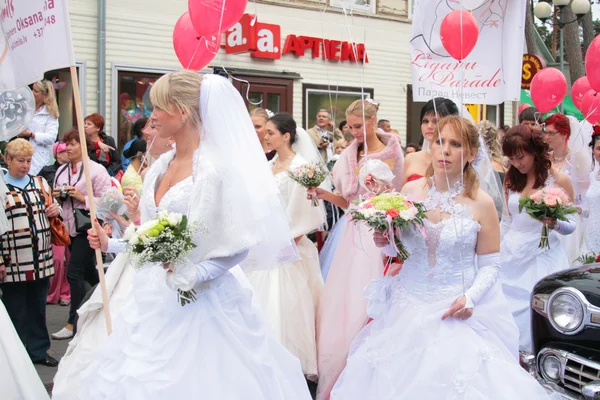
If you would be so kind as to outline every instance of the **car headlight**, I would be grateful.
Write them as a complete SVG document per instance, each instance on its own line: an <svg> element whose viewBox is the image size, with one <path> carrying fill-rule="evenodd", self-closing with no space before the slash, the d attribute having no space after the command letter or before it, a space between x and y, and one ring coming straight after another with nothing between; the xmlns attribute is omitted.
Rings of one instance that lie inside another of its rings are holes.
<svg viewBox="0 0 600 400"><path fill-rule="evenodd" d="M553 355L548 355L543 358L541 362L540 369L542 374L545 379L550 381L557 382L560 380L561 363L559 358Z"/></svg>
<svg viewBox="0 0 600 400"><path fill-rule="evenodd" d="M552 297L549 306L549 316L552 323L556 329L565 334L576 331L581 325L584 319L584 307L582 302L573 294L569 292L562 292Z"/></svg>

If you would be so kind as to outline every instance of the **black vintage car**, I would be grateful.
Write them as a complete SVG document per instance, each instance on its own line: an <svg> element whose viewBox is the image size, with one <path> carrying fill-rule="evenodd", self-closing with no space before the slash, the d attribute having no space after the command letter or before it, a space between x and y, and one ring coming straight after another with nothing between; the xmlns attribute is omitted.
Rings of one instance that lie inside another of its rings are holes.
<svg viewBox="0 0 600 400"><path fill-rule="evenodd" d="M600 262L547 276L535 286L531 299L532 315L532 338L537 376L547 388L562 395L564 399L600 399Z"/></svg>

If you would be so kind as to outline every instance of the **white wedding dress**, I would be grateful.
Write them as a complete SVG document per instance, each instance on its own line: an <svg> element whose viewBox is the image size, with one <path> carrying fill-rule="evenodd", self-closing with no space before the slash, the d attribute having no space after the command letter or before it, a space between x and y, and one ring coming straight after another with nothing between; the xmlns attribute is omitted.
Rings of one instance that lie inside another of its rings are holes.
<svg viewBox="0 0 600 400"><path fill-rule="evenodd" d="M543 224L530 216L524 210L519 214L519 201L521 194L510 191L508 199L508 209L510 216L503 216L503 224L507 227L503 230L501 244L501 260L500 277L503 292L508 302L513 316L519 328L520 334L520 349L531 352L531 312L530 299L534 286L543 278L553 273L570 268L569 258L559 234L553 230L549 230L549 248L539 248ZM550 179L546 185L551 185L554 180Z"/></svg>
<svg viewBox="0 0 600 400"><path fill-rule="evenodd" d="M586 193L585 198L586 207L589 211L589 215L587 221L583 238L582 254L600 253L600 223L598 223L600 220L600 165L596 164L594 170L590 175L590 186Z"/></svg>
<svg viewBox="0 0 600 400"><path fill-rule="evenodd" d="M331 394L333 400L496 399L547 399L546 391L518 364L518 332L498 283L494 280L485 283L491 287L475 305L472 317L464 321L453 318L442 320L442 316L450 307L452 302L463 294L463 280L466 290L473 285L476 273L476 255L475 250L480 225L473 219L470 207L456 204L450 217L437 223L425 222L425 237L413 227L402 232L402 240L410 254L398 275L373 281L366 289L366 295L369 300L368 313L374 320L357 335L350 350L346 368L338 380Z"/></svg>
<svg viewBox="0 0 600 400"><path fill-rule="evenodd" d="M42 400L49 399L47 392L34 366L13 325L2 301L0 302L0 397L4 400Z"/></svg>
<svg viewBox="0 0 600 400"><path fill-rule="evenodd" d="M133 276L132 291L115 319L112 333L99 349L90 364L81 374L81 391L71 398L90 400L104 399L117 400L192 399L221 400L251 399L256 400L308 400L310 395L298 360L276 341L261 313L252 303L252 291L242 287L234 275L228 271L216 278L195 285L197 300L182 307L178 300L177 292L168 287L165 280L166 272L160 265L151 265L137 271ZM160 210L188 214L194 180L189 177L171 188L156 206L154 199L154 192L160 175L164 173L174 153L162 157L146 177L145 188L140 205L143 219L154 217ZM215 173L196 176L210 193L203 194L202 198L194 198L194 205L210 213L202 222L209 222L210 228L218 226L218 221L209 221L216 209L225 207L214 197L222 186ZM204 236L196 251L211 252L211 239L227 237L224 233L211 231L211 236ZM227 251L228 243L215 243L220 251ZM221 229L236 229L232 226Z"/></svg>
<svg viewBox="0 0 600 400"><path fill-rule="evenodd" d="M297 244L300 260L287 263L276 268L264 271L256 271L248 274L248 278L267 318L273 329L278 340L301 361L303 373L313 381L317 379L316 316L320 295L324 285L321 273L317 248L306 236L323 226L327 220L323 203L314 208L306 196L306 189L301 186L290 178L286 170L274 175L280 195L290 221L290 229L293 237L302 237ZM294 169L308 162L297 153L290 163L289 169ZM276 162L274 158L270 163Z"/></svg>

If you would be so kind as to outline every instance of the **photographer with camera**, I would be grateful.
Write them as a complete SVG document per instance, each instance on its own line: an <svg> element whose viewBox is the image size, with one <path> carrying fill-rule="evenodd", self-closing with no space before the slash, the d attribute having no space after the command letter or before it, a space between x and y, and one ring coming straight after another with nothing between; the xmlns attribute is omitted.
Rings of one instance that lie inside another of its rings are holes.
<svg viewBox="0 0 600 400"><path fill-rule="evenodd" d="M322 159L325 164L333 157L333 149L332 142L343 139L343 135L339 129L332 129L332 122L330 114L326 109L320 109L317 114L316 119L316 125L308 130L307 131L315 143L319 150Z"/></svg>
<svg viewBox="0 0 600 400"><path fill-rule="evenodd" d="M98 281L98 275L95 264L94 250L90 247L87 237L87 231L91 226L89 214L89 203L94 198L88 198L82 160L83 156L81 151L79 133L77 129L73 128L64 135L63 139L66 144L66 150L69 160L67 164L60 167L56 173L53 192L54 197L62 204L64 221L71 237L70 249L71 253L67 268L67 279L70 285L71 301L68 323L59 331L51 335L56 340L73 338L77 312L86 293L85 284L86 280L93 287ZM90 173L93 189L92 197L99 197L111 187L111 179L105 168L99 163L89 160ZM91 148L90 140L86 139L87 149Z"/></svg>

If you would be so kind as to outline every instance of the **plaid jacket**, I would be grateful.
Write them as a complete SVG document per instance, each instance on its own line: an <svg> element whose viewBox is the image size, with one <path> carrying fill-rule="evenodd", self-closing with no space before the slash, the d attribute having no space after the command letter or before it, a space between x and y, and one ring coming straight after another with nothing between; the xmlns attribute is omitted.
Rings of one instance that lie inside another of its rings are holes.
<svg viewBox="0 0 600 400"><path fill-rule="evenodd" d="M30 176L30 182L23 190L7 183L8 190L6 198L6 215L10 229L1 236L0 244L2 257L7 273L4 283L31 281L46 278L54 275L53 258L51 240L50 225L45 213L45 202L40 185L44 185L46 193L51 197L51 189L43 178Z"/></svg>

